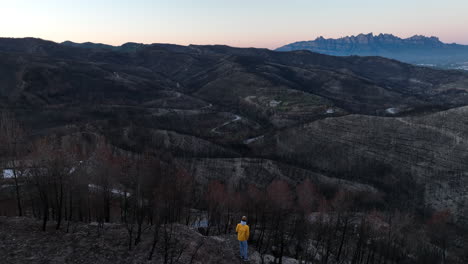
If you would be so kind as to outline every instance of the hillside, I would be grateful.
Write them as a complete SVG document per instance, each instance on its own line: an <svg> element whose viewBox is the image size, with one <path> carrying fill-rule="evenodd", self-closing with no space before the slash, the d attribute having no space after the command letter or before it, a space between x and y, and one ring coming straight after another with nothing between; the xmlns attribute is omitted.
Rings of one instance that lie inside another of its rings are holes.
<svg viewBox="0 0 468 264"><path fill-rule="evenodd" d="M277 180L283 181L295 188L308 179L322 192L323 200L317 210L327 210L349 194L358 205L348 210L358 210L410 213L415 215L414 225L424 225L433 213L450 211L452 232L457 233L457 242L467 238L468 212L466 208L468 159L468 73L454 70L440 70L417 66L379 57L346 57L332 56L306 51L277 52L264 49L244 49L225 46L182 46L166 44L132 45L125 49L93 44L60 44L39 39L0 39L0 100L3 110L9 110L25 126L28 141L53 135L62 147L72 138L81 151L93 153L84 163L83 174L102 173L113 177L114 189L135 185L113 166L130 163L108 158L111 168L101 168L98 137L112 147L115 155L131 156L142 153L157 156L160 161L154 170L163 175L175 167L189 173L202 188L223 182L228 190L245 190L251 185L267 190ZM15 195L10 181L1 186L0 204ZM46 143L39 155L28 149L24 151L26 163L35 158L40 161L48 152ZM379 236L375 237L377 250L369 245L368 253L383 255ZM359 240L359 227L360 223L355 225L352 238ZM5 156L4 168L12 162ZM348 227L347 217L343 225L345 234ZM89 181L80 185L90 190ZM258 201L258 208L269 208ZM380 220L391 226L391 219ZM202 208L214 208L200 202ZM154 189L144 194L152 197ZM226 228L234 223L230 217ZM463 245L455 249L463 252Z"/></svg>
<svg viewBox="0 0 468 264"><path fill-rule="evenodd" d="M362 158L376 164L385 163L392 178L409 180L429 176L421 170L412 170L410 174L400 174L404 167L398 160L419 164L430 171L448 170L447 175L465 171L463 142L466 138L461 127L465 115L458 113L464 109L444 112L448 109L468 105L468 74L454 71L439 71L375 57L335 57L300 51L284 53L258 49L241 49L224 46L182 46L159 44L149 45L131 52L121 52L73 47L35 39L0 39L0 65L2 72L0 79L0 100L4 106L13 109L26 124L37 133L45 133L71 125L77 129L88 126L113 139L114 143L124 148L140 148L135 136L141 142L152 136L152 148L162 148L187 158L249 157L270 158L334 177L340 171L352 171ZM350 153L342 152L351 165L343 164L343 157L323 153L323 148L334 150L355 149ZM298 147L284 149L275 147L281 140L298 139ZM123 132L129 125L141 128L134 137L125 136ZM364 178L355 177L354 182L375 183L370 174ZM388 146L396 151L396 160L389 159ZM321 151L301 155L302 145L305 149ZM384 160L368 153L384 152ZM428 144L436 144L440 150L432 147L421 149ZM445 116L453 117L455 123L449 123ZM332 168L325 164L342 164ZM420 150L425 155L415 155ZM452 153L459 148L460 154ZM425 124L416 124L423 119ZM390 186L399 183L390 181ZM439 161L437 155L445 157Z"/></svg>
<svg viewBox="0 0 468 264"><path fill-rule="evenodd" d="M35 222L29 219L16 218L8 219L0 218L0 235L1 239L0 246L0 252L3 256L2 263L8 264L19 263L92 263L108 264L123 263L163 263L164 259L164 249L159 247L153 257L153 261L147 259L151 248L151 236L145 237L146 243L140 245L131 252L127 251L126 239L127 231L123 225L107 225L101 229L95 222L88 225L82 224L72 224L68 231L52 231L48 233L44 233L36 229ZM239 261L234 251L226 246L235 238L231 236L224 236L208 238L201 235L193 228L178 225L177 235L179 239L184 239L184 245L182 255L172 256L171 261L181 261L178 263L238 263Z"/></svg>

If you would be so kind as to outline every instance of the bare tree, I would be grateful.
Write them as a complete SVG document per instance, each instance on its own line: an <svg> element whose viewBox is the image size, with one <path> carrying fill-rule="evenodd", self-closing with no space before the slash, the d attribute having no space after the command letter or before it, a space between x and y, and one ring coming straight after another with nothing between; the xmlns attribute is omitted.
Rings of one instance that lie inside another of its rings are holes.
<svg viewBox="0 0 468 264"><path fill-rule="evenodd" d="M25 132L21 126L14 117L12 113L4 112L0 112L0 142L2 142L0 145L0 150L6 158L7 162L7 167L12 171L14 182L18 214L19 216L23 216L23 209L19 178L19 177L23 176L21 168L23 164L20 160L20 157L23 151L25 143Z"/></svg>
<svg viewBox="0 0 468 264"><path fill-rule="evenodd" d="M448 225L449 225L452 215L451 210L444 210L435 212L429 220L427 224L427 231L432 243L439 247L441 252L442 258L442 263L445 264L447 260L447 250L449 246L450 236Z"/></svg>
<svg viewBox="0 0 468 264"><path fill-rule="evenodd" d="M289 222L289 217L291 210L293 206L293 200L294 198L288 183L282 180L275 180L268 186L267 190L267 194L270 205L271 211L273 215L274 219L272 229L273 230L274 242L277 249L274 253L275 259L277 259L279 264L281 264L285 252L285 248L287 243L286 238L288 230Z"/></svg>

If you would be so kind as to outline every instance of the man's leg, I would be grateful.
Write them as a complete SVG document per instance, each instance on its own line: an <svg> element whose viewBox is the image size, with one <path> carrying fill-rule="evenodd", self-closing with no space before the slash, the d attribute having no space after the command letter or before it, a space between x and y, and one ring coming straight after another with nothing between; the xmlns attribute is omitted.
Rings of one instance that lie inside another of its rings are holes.
<svg viewBox="0 0 468 264"><path fill-rule="evenodd" d="M241 258L244 258L243 253L243 242L241 241L239 241L240 255Z"/></svg>
<svg viewBox="0 0 468 264"><path fill-rule="evenodd" d="M241 257L245 260L249 259L248 258L247 249L247 241L244 241L240 242L242 246L241 247Z"/></svg>
<svg viewBox="0 0 468 264"><path fill-rule="evenodd" d="M245 241L244 248L244 259L247 260L248 260L248 241Z"/></svg>

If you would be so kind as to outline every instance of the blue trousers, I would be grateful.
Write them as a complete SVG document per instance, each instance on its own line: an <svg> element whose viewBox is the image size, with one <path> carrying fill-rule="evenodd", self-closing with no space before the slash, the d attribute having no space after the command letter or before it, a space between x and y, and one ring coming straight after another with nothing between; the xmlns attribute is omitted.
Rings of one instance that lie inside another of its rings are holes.
<svg viewBox="0 0 468 264"><path fill-rule="evenodd" d="M248 245L247 241L239 241L240 245L240 255L242 258L247 260L248 258Z"/></svg>

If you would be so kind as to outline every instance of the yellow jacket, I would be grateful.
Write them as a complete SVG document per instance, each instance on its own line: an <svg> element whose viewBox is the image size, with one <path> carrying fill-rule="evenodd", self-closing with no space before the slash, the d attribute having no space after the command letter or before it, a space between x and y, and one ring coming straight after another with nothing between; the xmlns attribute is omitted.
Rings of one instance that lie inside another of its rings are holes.
<svg viewBox="0 0 468 264"><path fill-rule="evenodd" d="M247 225L243 225L239 223L238 225L237 223L236 231L238 234L238 240L241 241L247 241L249 238L250 233L249 226Z"/></svg>

